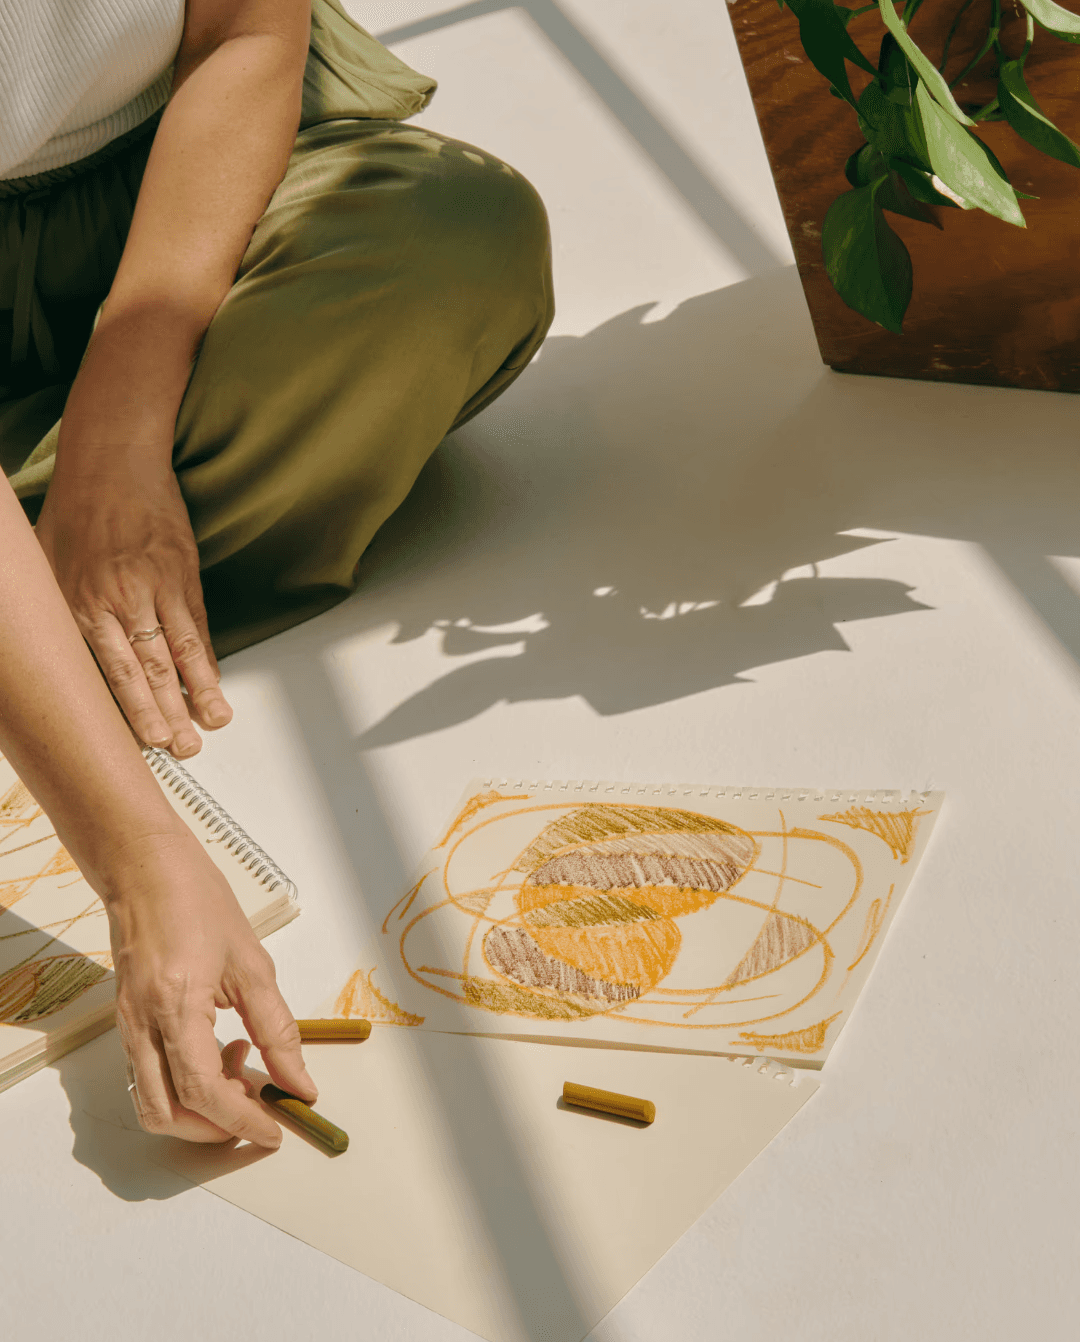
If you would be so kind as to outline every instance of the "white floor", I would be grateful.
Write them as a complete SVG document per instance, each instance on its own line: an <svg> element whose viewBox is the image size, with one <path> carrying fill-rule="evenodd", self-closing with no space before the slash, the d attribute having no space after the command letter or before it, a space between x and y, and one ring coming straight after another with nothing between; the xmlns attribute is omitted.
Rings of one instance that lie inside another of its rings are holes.
<svg viewBox="0 0 1080 1342"><path fill-rule="evenodd" d="M1078 1003L1077 731L1080 726L1080 451L1076 400L1063 395L842 376L821 365L725 10L718 0L533 0L445 6L445 0L347 0L351 13L442 86L420 122L488 148L526 173L549 204L560 315L537 362L504 398L445 444L368 556L362 591L324 618L226 661L223 680L237 717L189 766L301 886L304 915L269 942L293 1010L303 1015L350 970L377 910L408 873L472 775L946 789L946 810L853 1019L829 1061L816 1099L590 1336L597 1342L843 1342L1074 1337L1079 1168L1072 1038ZM172 1175L128 1167L122 1139L81 1108L106 1038L0 1096L2 1307L6 1336L94 1340L286 1337L461 1342L472 1335Z"/></svg>

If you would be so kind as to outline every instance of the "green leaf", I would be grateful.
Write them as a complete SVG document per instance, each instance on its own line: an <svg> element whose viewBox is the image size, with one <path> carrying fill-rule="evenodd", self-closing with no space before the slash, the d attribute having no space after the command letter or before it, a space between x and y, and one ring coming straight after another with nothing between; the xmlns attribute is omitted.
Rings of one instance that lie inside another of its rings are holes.
<svg viewBox="0 0 1080 1342"><path fill-rule="evenodd" d="M939 229L943 229L943 225L927 208L910 193L904 181L897 171L889 171L888 179L879 186L876 199L880 208L929 224Z"/></svg>
<svg viewBox="0 0 1080 1342"><path fill-rule="evenodd" d="M849 157L845 165L844 173L851 186L856 187L864 186L877 179L885 176L887 172L885 161L879 150L867 143Z"/></svg>
<svg viewBox="0 0 1080 1342"><path fill-rule="evenodd" d="M1040 110L1026 84L1022 60L1003 61L999 68L998 97L1002 109L1010 125L1026 142L1047 155L1080 168L1080 148L1052 124Z"/></svg>
<svg viewBox="0 0 1080 1342"><path fill-rule="evenodd" d="M1062 8L1050 0L1020 0L1025 10L1042 26L1064 40L1076 43L1080 41L1080 17Z"/></svg>
<svg viewBox="0 0 1080 1342"><path fill-rule="evenodd" d="M891 32L887 31L883 36L879 53L879 82L888 99L902 106L910 106L914 96L914 87L918 80L918 76L903 53Z"/></svg>
<svg viewBox="0 0 1080 1342"><path fill-rule="evenodd" d="M965 201L997 217L1021 227L1027 226L1017 203L1016 193L1009 184L995 158L975 135L960 126L930 98L923 83L916 88L917 107L921 115L931 167L939 179Z"/></svg>
<svg viewBox="0 0 1080 1342"><path fill-rule="evenodd" d="M857 107L846 69L845 60L849 60L872 74L877 73L848 34L845 24L832 0L787 0L788 7L798 18L801 44L811 62L853 107Z"/></svg>
<svg viewBox="0 0 1080 1342"><path fill-rule="evenodd" d="M884 155L900 158L925 171L932 171L917 101L913 106L902 106L890 100L875 79L867 85L859 101L859 125L866 139ZM922 85L916 83L916 91Z"/></svg>
<svg viewBox="0 0 1080 1342"><path fill-rule="evenodd" d="M902 321L912 294L912 269L910 255L903 243L886 222L876 197L887 178L883 179L840 195L827 212L822 229L822 246L827 274L838 294L848 306L890 331L902 335Z"/></svg>
<svg viewBox="0 0 1080 1342"><path fill-rule="evenodd" d="M974 125L956 102L943 76L915 44L908 35L896 13L892 0L877 0L885 24L936 100L954 119L963 125ZM1039 0L1040 4L1050 0Z"/></svg>
<svg viewBox="0 0 1080 1342"><path fill-rule="evenodd" d="M889 157L886 161L889 168L897 172L903 180L908 190L915 199L924 203L952 208L961 208L950 198L940 193L932 186L929 174L914 168L901 160Z"/></svg>
<svg viewBox="0 0 1080 1342"><path fill-rule="evenodd" d="M983 149L998 175L1006 182L1011 182L1002 165L994 153L988 145L983 144ZM1029 195L1013 188L1014 193L1017 197L1027 199L1038 199L1040 197Z"/></svg>

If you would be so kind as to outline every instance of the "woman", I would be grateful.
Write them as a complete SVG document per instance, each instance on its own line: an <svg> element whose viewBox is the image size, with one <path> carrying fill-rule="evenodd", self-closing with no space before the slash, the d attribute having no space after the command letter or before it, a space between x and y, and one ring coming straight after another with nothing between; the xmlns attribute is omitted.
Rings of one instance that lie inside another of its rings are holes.
<svg viewBox="0 0 1080 1342"><path fill-rule="evenodd" d="M185 758L201 746L194 723L213 730L230 720L214 659L270 636L338 603L354 588L359 557L441 439L502 393L535 354L553 317L547 216L533 188L508 166L472 147L398 123L425 106L435 87L360 31L332 0L67 0L59 30L20 0L0 0L0 48L13 63L0 84L0 360L0 457L77 625L138 737ZM193 1136L191 1112L233 1131L201 1105L207 1087L233 1084L210 1071L211 1011L189 1028L202 1069L193 1085L165 1042L150 1059L122 1028L146 1126ZM176 930L188 915L154 830L143 843L141 884L126 868L121 908L139 908L139 935L170 951L170 984L188 972L176 962ZM137 1015L162 985L142 951L125 952L124 916L116 914L118 990ZM39 775L25 777L79 858L88 813L76 805L69 828L49 807L57 787ZM201 909L201 933L219 945L235 913Z"/></svg>
<svg viewBox="0 0 1080 1342"><path fill-rule="evenodd" d="M272 961L256 938L232 892L200 842L168 803L99 674L18 501L5 479L0 487L0 748L50 817L60 838L107 909L117 982L118 1027L128 1061L136 1113L145 1129L206 1142L239 1136L273 1148L281 1142L280 1129L248 1094L239 1074L246 1050L230 1045L224 1069L212 1034L216 1008L236 1007L277 1085L311 1101L317 1093L301 1057L298 1029L276 986Z"/></svg>

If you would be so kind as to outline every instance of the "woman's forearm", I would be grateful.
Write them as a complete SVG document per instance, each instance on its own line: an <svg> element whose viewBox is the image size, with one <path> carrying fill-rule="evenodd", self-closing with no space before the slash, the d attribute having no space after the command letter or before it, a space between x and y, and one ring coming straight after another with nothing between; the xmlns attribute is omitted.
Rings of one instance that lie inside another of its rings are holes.
<svg viewBox="0 0 1080 1342"><path fill-rule="evenodd" d="M54 823L58 835L98 893L107 898L127 847L151 836L183 834L185 827L165 798L115 704L79 632L28 521L5 478L0 481L0 748Z"/></svg>
<svg viewBox="0 0 1080 1342"><path fill-rule="evenodd" d="M171 452L175 422L198 346L214 314L232 284L255 227L287 167L298 126L309 12L302 4L303 24L294 18L283 31L243 32L219 42L205 53L180 50L174 72L173 91L155 135L120 265L64 411L57 461L62 465L67 449L82 453L119 444L144 443L150 451Z"/></svg>

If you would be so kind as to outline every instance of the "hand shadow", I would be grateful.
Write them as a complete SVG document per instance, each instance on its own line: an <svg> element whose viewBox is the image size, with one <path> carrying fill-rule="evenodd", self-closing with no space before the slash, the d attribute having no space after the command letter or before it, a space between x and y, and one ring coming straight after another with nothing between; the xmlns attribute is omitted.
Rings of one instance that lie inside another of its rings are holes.
<svg viewBox="0 0 1080 1342"><path fill-rule="evenodd" d="M126 1201L163 1200L189 1190L194 1185L273 1155L272 1151L247 1142L197 1143L145 1133L140 1127L129 1095L125 1061L117 1030L111 1029L95 1040L53 1063L71 1106L70 1124L74 1134L73 1157L94 1172L114 1195ZM257 1094L271 1077L245 1066L244 1074ZM186 1171L185 1178L175 1172L178 1166Z"/></svg>

